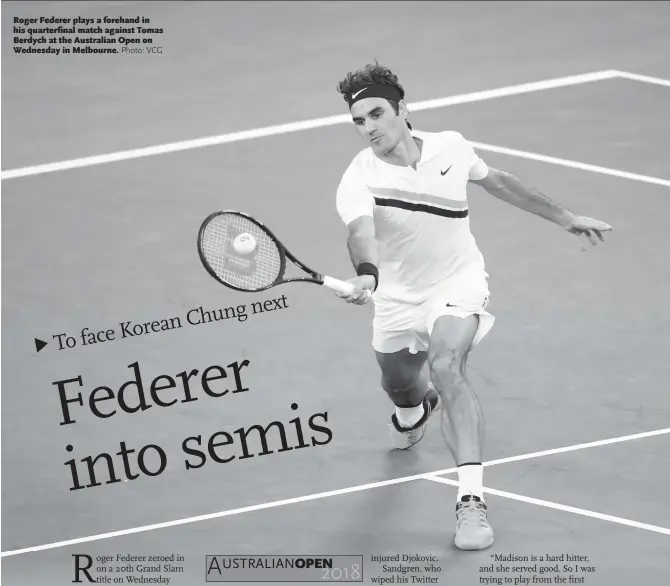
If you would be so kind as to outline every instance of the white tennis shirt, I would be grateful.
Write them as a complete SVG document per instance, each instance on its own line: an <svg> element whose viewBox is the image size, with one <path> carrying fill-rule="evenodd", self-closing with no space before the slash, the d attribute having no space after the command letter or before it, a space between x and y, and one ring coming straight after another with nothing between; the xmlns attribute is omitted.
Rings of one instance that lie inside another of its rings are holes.
<svg viewBox="0 0 670 586"><path fill-rule="evenodd" d="M470 230L466 187L469 179L482 179L488 174L488 168L461 134L450 131L436 133L412 131L412 135L423 140L422 154L416 169L389 164L378 158L369 147L355 157L343 176L337 191L336 202L337 210L346 225L360 216L373 216L380 255L380 280L376 295L404 302L417 303L428 298L432 286L447 281L457 287L486 278L484 259Z"/></svg>

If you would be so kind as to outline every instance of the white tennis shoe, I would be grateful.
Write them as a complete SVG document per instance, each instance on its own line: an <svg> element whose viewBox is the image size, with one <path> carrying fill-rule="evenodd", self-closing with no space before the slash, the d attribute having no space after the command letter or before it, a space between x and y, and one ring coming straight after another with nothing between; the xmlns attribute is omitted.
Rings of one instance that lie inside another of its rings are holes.
<svg viewBox="0 0 670 586"><path fill-rule="evenodd" d="M481 550L490 547L494 541L494 534L487 517L487 506L479 497L472 495L464 495L456 506L456 532L454 542L456 547L462 550Z"/></svg>

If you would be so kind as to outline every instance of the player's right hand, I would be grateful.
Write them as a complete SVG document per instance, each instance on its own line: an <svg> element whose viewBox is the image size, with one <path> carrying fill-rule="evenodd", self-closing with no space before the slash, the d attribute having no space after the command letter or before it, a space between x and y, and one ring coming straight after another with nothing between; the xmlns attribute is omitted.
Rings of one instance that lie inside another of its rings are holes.
<svg viewBox="0 0 670 586"><path fill-rule="evenodd" d="M346 302L361 305L368 303L371 298L372 292L375 286L375 278L371 275L361 275L345 281L354 286L354 291L350 294L343 294L338 292L335 294L339 297L344 298Z"/></svg>

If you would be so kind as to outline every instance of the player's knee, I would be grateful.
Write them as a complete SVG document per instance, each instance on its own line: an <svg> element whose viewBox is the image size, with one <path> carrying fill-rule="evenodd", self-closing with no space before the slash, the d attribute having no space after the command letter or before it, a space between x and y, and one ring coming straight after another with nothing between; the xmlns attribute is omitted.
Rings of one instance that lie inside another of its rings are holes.
<svg viewBox="0 0 670 586"><path fill-rule="evenodd" d="M381 382L382 386L387 393L405 393L412 390L417 383L418 373L410 372L401 372L387 373L382 374L382 378Z"/></svg>

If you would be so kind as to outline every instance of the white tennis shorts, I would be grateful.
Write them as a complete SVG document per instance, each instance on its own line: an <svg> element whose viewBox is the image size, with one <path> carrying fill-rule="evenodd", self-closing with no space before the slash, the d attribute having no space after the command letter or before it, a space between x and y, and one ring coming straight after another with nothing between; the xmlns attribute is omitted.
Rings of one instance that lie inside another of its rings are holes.
<svg viewBox="0 0 670 586"><path fill-rule="evenodd" d="M489 302L489 292L486 278L477 278L466 282L454 283L446 281L433 286L425 295L423 300L417 303L406 303L380 295L374 295L375 310L372 345L377 352L392 353L408 348L411 354L428 350L433 327L438 317L448 315L464 318L474 314L479 315L479 324L472 345L476 346L493 327L495 317L486 310Z"/></svg>

